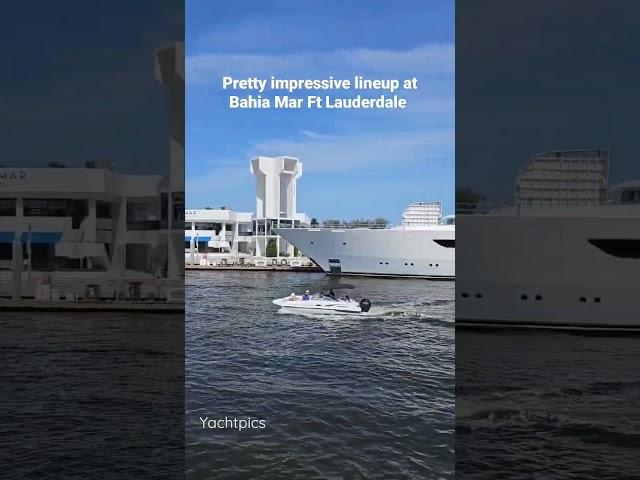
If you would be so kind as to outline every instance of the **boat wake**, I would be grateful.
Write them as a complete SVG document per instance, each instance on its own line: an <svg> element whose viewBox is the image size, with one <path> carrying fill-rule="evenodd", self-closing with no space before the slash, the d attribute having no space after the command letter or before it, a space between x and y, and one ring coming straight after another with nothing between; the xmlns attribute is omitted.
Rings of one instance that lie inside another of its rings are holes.
<svg viewBox="0 0 640 480"><path fill-rule="evenodd" d="M376 305L374 304L368 312L356 313L338 313L326 311L322 312L294 311L291 309L282 308L277 312L280 314L297 316L312 319L329 319L333 318L338 319L379 320L417 320L433 322L440 322L444 324L454 324L454 318L452 313L450 313L450 302L447 301L437 302L411 302L399 304Z"/></svg>

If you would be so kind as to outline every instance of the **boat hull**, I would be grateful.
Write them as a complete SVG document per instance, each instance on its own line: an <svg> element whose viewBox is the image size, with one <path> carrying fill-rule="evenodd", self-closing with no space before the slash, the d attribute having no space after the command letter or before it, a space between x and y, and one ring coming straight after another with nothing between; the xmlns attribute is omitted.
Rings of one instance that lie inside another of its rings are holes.
<svg viewBox="0 0 640 480"><path fill-rule="evenodd" d="M354 275L453 280L455 276L455 226L438 226L424 229L276 229L277 233L286 239L330 275Z"/></svg>
<svg viewBox="0 0 640 480"><path fill-rule="evenodd" d="M580 216L573 215L535 216L470 215L458 217L458 228L463 229L458 250L459 262L459 273L456 284L456 325L491 325L557 328L604 329L640 329L640 282L640 251L634 253L631 246L640 239L640 208L626 212L619 207L608 207Z"/></svg>
<svg viewBox="0 0 640 480"><path fill-rule="evenodd" d="M285 298L273 300L274 304L289 312L320 313L325 313L334 314L338 313L347 314L358 314L362 313L362 309L358 303L354 301L336 301L318 300L312 298L308 300L297 300L293 301L286 297Z"/></svg>

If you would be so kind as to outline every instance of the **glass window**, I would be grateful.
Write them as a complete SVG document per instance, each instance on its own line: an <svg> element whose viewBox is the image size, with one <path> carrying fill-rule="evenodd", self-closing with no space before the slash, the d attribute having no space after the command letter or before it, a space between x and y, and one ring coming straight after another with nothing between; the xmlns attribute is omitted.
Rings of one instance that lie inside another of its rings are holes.
<svg viewBox="0 0 640 480"><path fill-rule="evenodd" d="M112 209L112 203L98 200L96 203L96 217L99 218L108 219L113 218Z"/></svg>
<svg viewBox="0 0 640 480"><path fill-rule="evenodd" d="M0 216L16 216L16 199L8 199L4 198L0 200Z"/></svg>

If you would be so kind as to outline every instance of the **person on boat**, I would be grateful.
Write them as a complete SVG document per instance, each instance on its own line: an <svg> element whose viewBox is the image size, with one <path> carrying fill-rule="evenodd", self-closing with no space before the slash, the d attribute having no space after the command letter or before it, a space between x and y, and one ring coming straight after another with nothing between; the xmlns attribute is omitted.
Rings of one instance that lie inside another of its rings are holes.
<svg viewBox="0 0 640 480"><path fill-rule="evenodd" d="M330 297L335 300L336 298L335 294L333 290L334 289L330 289L329 294L328 293L329 297Z"/></svg>
<svg viewBox="0 0 640 480"><path fill-rule="evenodd" d="M349 295L345 295L345 301L349 302L350 300L350 299Z"/></svg>
<svg viewBox="0 0 640 480"><path fill-rule="evenodd" d="M297 300L297 296L294 291L289 297L289 301L295 301Z"/></svg>
<svg viewBox="0 0 640 480"><path fill-rule="evenodd" d="M303 300L308 300L310 299L309 290L306 290L304 296L303 295Z"/></svg>

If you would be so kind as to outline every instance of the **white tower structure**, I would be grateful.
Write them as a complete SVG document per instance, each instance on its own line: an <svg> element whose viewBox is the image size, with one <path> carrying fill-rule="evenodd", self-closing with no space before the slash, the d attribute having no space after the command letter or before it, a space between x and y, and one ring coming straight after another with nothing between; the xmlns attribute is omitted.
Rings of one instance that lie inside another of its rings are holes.
<svg viewBox="0 0 640 480"><path fill-rule="evenodd" d="M296 181L302 174L302 164L299 159L287 156L271 157L260 156L251 160L250 165L251 172L256 178L256 210L254 222L254 231L256 235L256 256L266 256L275 252L267 252L268 244L275 245L277 257L284 256L294 256L294 247L274 233L272 228L298 226L306 217L302 214L298 214L296 208Z"/></svg>
<svg viewBox="0 0 640 480"><path fill-rule="evenodd" d="M160 194L162 205L162 223L166 226L168 239L167 264L167 278L175 280L184 276L183 250L183 238L185 202L184 167L185 124L184 119L185 96L184 51L184 42L176 42L166 47L157 49L155 53L155 77L162 84L167 87L169 95L169 174L164 186L164 191Z"/></svg>

